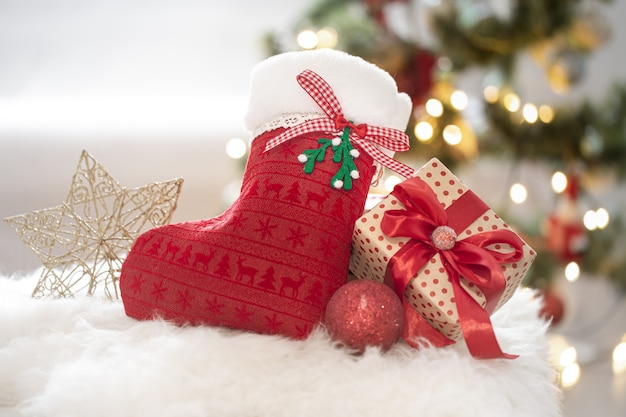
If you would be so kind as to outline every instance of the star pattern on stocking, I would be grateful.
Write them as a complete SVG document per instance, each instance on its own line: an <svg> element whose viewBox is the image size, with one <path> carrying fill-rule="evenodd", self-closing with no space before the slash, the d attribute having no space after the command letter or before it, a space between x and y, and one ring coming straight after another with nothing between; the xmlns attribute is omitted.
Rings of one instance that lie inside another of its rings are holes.
<svg viewBox="0 0 626 417"><path fill-rule="evenodd" d="M266 321L267 326L269 327L272 333L278 333L280 329L280 328L284 323L278 320L276 314L274 314L270 319L269 315L264 317Z"/></svg>
<svg viewBox="0 0 626 417"><path fill-rule="evenodd" d="M307 336L310 333L311 329L308 325L298 326L296 324L296 333L297 333L296 337L299 338L303 338Z"/></svg>
<svg viewBox="0 0 626 417"><path fill-rule="evenodd" d="M178 293L178 298L176 299L176 303L180 305L182 310L183 311L188 310L186 309L191 308L191 303L195 298L195 296L190 294L189 292L189 288L186 288L184 292L179 290Z"/></svg>
<svg viewBox="0 0 626 417"><path fill-rule="evenodd" d="M10 217L4 219L9 225L42 261L44 268L33 293L33 297L70 297L81 293L92 295L102 291L109 300L119 298L118 282L121 265L136 238L145 230L167 224L171 219L183 183L182 179L151 183L141 187L130 189L123 187L87 152L83 150L66 200L59 206Z"/></svg>
<svg viewBox="0 0 626 417"><path fill-rule="evenodd" d="M142 288L142 286L145 282L140 273L133 278L133 282L131 286L134 295L136 295L141 292Z"/></svg>
<svg viewBox="0 0 626 417"><path fill-rule="evenodd" d="M263 222L263 220L259 220L258 222L259 226L258 228L254 229L254 231L260 233L260 239L263 240L272 237L272 230L276 228L278 224L271 224L271 218L267 217Z"/></svg>
<svg viewBox="0 0 626 417"><path fill-rule="evenodd" d="M237 214L233 214L230 220L230 224L231 223L234 230L243 230L245 221L247 220L242 213L235 213Z"/></svg>
<svg viewBox="0 0 626 417"><path fill-rule="evenodd" d="M241 323L245 323L249 322L251 317L253 313L249 310L247 305L243 304L241 307L237 307L233 310L235 310L235 316Z"/></svg>
<svg viewBox="0 0 626 417"><path fill-rule="evenodd" d="M290 235L285 238L287 241L293 242L292 243L294 247L299 246L303 247L305 243L304 244L304 240L308 237L308 233L303 233L301 225L296 228L289 228L289 234Z"/></svg>
<svg viewBox="0 0 626 417"><path fill-rule="evenodd" d="M167 290L167 289L164 285L163 280L162 280L157 283L153 283L153 289L150 294L155 297L154 298L156 302L160 301L164 299L164 294Z"/></svg>
<svg viewBox="0 0 626 417"><path fill-rule="evenodd" d="M337 250L338 246L334 241L333 239L327 236L320 239L320 244L319 242L318 250L321 251L324 257L329 257L333 255L336 250Z"/></svg>
<svg viewBox="0 0 626 417"><path fill-rule="evenodd" d="M215 317L220 316L225 305L224 304L219 302L217 298L218 297L213 297L213 299L212 300L206 299L205 302L206 305L205 310Z"/></svg>
<svg viewBox="0 0 626 417"><path fill-rule="evenodd" d="M287 160L289 160L296 156L299 152L298 151L299 144L297 142L295 143L290 143L284 144L280 148L280 152L283 157Z"/></svg>

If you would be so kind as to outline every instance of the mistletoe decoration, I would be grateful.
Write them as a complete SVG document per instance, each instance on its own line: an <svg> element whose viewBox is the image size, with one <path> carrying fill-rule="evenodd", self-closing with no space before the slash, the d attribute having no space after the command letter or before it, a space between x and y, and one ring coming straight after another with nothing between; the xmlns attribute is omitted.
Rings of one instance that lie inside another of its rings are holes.
<svg viewBox="0 0 626 417"><path fill-rule="evenodd" d="M305 165L304 172L308 174L313 172L316 162L323 162L327 149L332 147L334 162L340 164L340 168L332 178L329 185L337 189L352 190L353 180L361 177L353 160L360 156L360 151L354 148L353 142L380 164L405 177L413 176L414 170L410 167L393 159L376 147L379 146L394 152L401 152L409 149L408 136L402 131L387 127L371 126L364 123L356 125L345 118L340 104L332 89L324 79L311 70L305 70L297 76L298 83L320 107L328 117L316 118L291 127L277 136L267 141L265 148L265 152L284 142L309 133L331 135L342 134L332 139L327 137L317 140L320 146L316 149L306 149L298 156L298 160Z"/></svg>
<svg viewBox="0 0 626 417"><path fill-rule="evenodd" d="M315 167L316 162L323 162L328 148L332 147L333 155L332 162L341 163L340 168L331 179L330 183L332 187L338 189L342 188L348 190L352 190L352 179L359 179L359 173L353 159L359 158L359 151L353 147L349 139L350 131L350 126L345 127L341 136L333 139L321 138L317 141L320 145L318 148L305 150L298 156L298 160L305 164L303 169L306 174L312 173Z"/></svg>

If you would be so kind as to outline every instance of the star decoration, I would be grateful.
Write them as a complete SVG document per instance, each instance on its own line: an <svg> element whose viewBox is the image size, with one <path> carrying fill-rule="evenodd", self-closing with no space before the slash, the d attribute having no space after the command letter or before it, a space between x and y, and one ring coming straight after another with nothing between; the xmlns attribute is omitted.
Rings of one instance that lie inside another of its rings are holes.
<svg viewBox="0 0 626 417"><path fill-rule="evenodd" d="M10 217L4 219L41 260L44 267L40 278L33 292L33 297L71 297L83 292L90 296L102 292L109 299L119 299L118 281L122 262L136 238L145 230L169 223L173 214L182 185L182 179L151 183L141 187L130 189L123 187L87 152L83 150L66 200L59 206Z"/></svg>

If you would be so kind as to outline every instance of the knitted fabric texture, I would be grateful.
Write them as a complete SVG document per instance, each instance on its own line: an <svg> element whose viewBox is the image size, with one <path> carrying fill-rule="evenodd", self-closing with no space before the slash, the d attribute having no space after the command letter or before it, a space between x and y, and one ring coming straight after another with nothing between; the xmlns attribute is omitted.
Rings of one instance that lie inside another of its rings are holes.
<svg viewBox="0 0 626 417"><path fill-rule="evenodd" d="M120 281L121 294L127 315L139 319L151 319L157 316L181 324L205 324L301 338L307 336L321 319L330 296L347 281L351 237L356 219L362 214L370 182L374 171L372 158L364 152L355 161L361 177L349 191L332 188L328 183L338 165L328 156L311 174L305 174L297 156L305 150L317 147L320 134L309 134L296 138L265 152L266 142L285 130L281 128L260 135L253 141L243 180L240 197L220 216L206 220L168 225L148 231L138 238L123 265Z"/></svg>

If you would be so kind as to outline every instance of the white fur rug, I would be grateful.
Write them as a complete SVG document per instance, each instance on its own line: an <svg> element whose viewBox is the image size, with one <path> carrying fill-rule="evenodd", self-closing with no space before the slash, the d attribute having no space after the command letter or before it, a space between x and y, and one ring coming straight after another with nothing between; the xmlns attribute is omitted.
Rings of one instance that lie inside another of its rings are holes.
<svg viewBox="0 0 626 417"><path fill-rule="evenodd" d="M482 361L471 358L463 344L441 349L414 350L403 344L398 344L385 354L370 348L360 357L335 347L321 328L304 342L205 327L181 328L162 322L139 322L125 316L121 303L83 297L62 300L29 298L39 274L18 279L0 276L0 416L107 416L169 416L176 417L227 416L247 417L352 416L486 417L539 416L560 416L560 394L553 383L554 374L547 360L546 324L537 318L538 304L530 291L519 291L492 319L504 351L521 354L518 359Z"/></svg>

